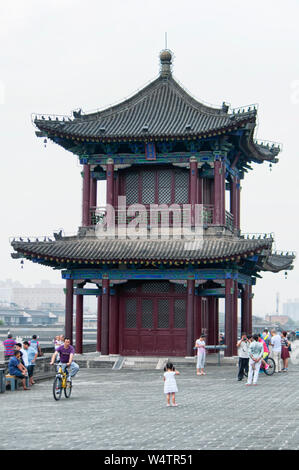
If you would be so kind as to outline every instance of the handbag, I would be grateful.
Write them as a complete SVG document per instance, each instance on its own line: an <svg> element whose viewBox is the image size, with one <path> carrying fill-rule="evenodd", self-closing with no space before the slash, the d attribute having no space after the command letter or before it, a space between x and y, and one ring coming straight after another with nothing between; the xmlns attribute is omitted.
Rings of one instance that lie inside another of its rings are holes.
<svg viewBox="0 0 299 470"><path fill-rule="evenodd" d="M291 345L292 344L288 345L288 351L292 351Z"/></svg>

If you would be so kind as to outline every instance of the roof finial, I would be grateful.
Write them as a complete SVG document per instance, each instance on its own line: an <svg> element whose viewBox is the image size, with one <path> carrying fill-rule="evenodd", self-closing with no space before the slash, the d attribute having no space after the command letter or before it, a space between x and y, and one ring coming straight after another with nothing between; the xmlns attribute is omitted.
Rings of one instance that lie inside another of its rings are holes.
<svg viewBox="0 0 299 470"><path fill-rule="evenodd" d="M171 76L172 56L172 52L168 49L166 48L160 52L160 62L161 66L160 71L160 75L165 78ZM167 38L166 36L166 42L165 40L167 46Z"/></svg>

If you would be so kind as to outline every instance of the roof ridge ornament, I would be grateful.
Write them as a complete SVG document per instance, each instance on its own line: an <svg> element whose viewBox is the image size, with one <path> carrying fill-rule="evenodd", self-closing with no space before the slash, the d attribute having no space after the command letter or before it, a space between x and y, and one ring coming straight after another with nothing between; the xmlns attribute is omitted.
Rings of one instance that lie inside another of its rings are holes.
<svg viewBox="0 0 299 470"><path fill-rule="evenodd" d="M172 73L172 60L173 56L172 52L168 49L163 49L160 53L160 76L164 78L166 78L171 77Z"/></svg>

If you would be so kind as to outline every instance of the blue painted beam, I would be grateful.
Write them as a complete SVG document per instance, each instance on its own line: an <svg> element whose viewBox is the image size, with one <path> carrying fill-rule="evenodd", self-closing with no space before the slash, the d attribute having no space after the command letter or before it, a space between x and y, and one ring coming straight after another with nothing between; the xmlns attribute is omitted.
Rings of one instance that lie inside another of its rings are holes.
<svg viewBox="0 0 299 470"><path fill-rule="evenodd" d="M243 284L252 284L252 279L248 276L240 274L236 271L221 269L168 269L164 269L82 269L62 270L62 279L87 280L100 280L104 279L117 280L187 280L212 280L232 278Z"/></svg>

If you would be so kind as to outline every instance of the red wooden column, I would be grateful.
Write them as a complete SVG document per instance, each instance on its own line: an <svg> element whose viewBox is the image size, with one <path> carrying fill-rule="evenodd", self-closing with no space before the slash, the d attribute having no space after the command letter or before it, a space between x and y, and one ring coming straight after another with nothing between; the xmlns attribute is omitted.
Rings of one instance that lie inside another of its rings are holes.
<svg viewBox="0 0 299 470"><path fill-rule="evenodd" d="M194 351L193 349L195 340L194 335L194 308L195 286L195 280L187 280L187 304L186 308L187 312L186 318L187 322L186 345L186 356L194 356Z"/></svg>
<svg viewBox="0 0 299 470"><path fill-rule="evenodd" d="M108 207L107 210L106 221L107 219L107 230L113 230L115 221L113 206L114 208L114 164L113 159L109 158L107 161L106 170L106 203Z"/></svg>
<svg viewBox="0 0 299 470"><path fill-rule="evenodd" d="M235 227L236 221L236 182L236 177L234 176L233 175L231 179L230 190L230 211L233 216L234 223L234 227Z"/></svg>
<svg viewBox="0 0 299 470"><path fill-rule="evenodd" d="M101 318L102 300L102 296L99 295L97 298L97 336L96 351L99 352L101 351Z"/></svg>
<svg viewBox="0 0 299 470"><path fill-rule="evenodd" d="M240 205L241 187L240 180L241 179L237 178L236 185L236 222L235 226L237 230L240 230L240 213L241 213L240 209Z"/></svg>
<svg viewBox="0 0 299 470"><path fill-rule="evenodd" d="M217 322L218 313L217 308L217 298L212 296L208 296L208 338L207 344L210 345L214 345L218 344L217 337L218 339Z"/></svg>
<svg viewBox="0 0 299 470"><path fill-rule="evenodd" d="M76 296L76 353L81 354L82 354L83 350L83 296L84 295L80 294Z"/></svg>
<svg viewBox="0 0 299 470"><path fill-rule="evenodd" d="M248 294L249 298L248 303L249 303L248 312L248 334L252 334L252 300L253 298L252 287L250 284L248 287Z"/></svg>
<svg viewBox="0 0 299 470"><path fill-rule="evenodd" d="M65 336L69 338L70 338L71 344L73 344L73 280L71 279L67 279L66 282L66 288L65 309Z"/></svg>
<svg viewBox="0 0 299 470"><path fill-rule="evenodd" d="M82 226L85 227L90 225L90 165L84 163L83 168L83 185L82 206Z"/></svg>
<svg viewBox="0 0 299 470"><path fill-rule="evenodd" d="M225 182L224 165L220 159L216 159L214 163L214 212L213 223L216 225L224 225L225 221Z"/></svg>
<svg viewBox="0 0 299 470"><path fill-rule="evenodd" d="M195 340L199 338L202 331L202 297L198 295L195 295L195 301L194 320L194 332Z"/></svg>
<svg viewBox="0 0 299 470"><path fill-rule="evenodd" d="M233 356L233 350L232 346L233 338L232 324L233 316L233 278L226 278L225 281L225 344L227 347L225 350L225 356Z"/></svg>
<svg viewBox="0 0 299 470"><path fill-rule="evenodd" d="M236 342L237 344L238 320L238 281L234 279L233 284L233 302L232 323L232 334L233 332L232 341L232 355L237 355L237 349Z"/></svg>
<svg viewBox="0 0 299 470"><path fill-rule="evenodd" d="M90 207L96 207L97 205L97 179L96 179L92 177L90 179Z"/></svg>
<svg viewBox="0 0 299 470"><path fill-rule="evenodd" d="M218 345L219 343L219 298L215 298L215 342L216 340L215 344Z"/></svg>
<svg viewBox="0 0 299 470"><path fill-rule="evenodd" d="M225 170L226 172L225 162L223 161L221 161L221 180L220 178L221 184L221 224L224 225L226 224L226 217L225 212L226 214L225 203L225 195L226 185Z"/></svg>
<svg viewBox="0 0 299 470"><path fill-rule="evenodd" d="M199 175L198 177L197 186L197 203L200 204L204 204L203 186L203 177L202 179Z"/></svg>
<svg viewBox="0 0 299 470"><path fill-rule="evenodd" d="M109 299L110 295L109 290L109 279L102 279L102 298L101 321L101 355L109 355Z"/></svg>
<svg viewBox="0 0 299 470"><path fill-rule="evenodd" d="M190 193L190 198L189 202L191 205L191 227L195 227L195 205L197 202L197 190L198 170L198 166L196 157L191 157L190 160L190 190L189 195Z"/></svg>
<svg viewBox="0 0 299 470"><path fill-rule="evenodd" d="M106 177L107 181L106 190L106 203L111 205L112 207L114 203L114 163L113 159L109 158L107 161L106 170Z"/></svg>
<svg viewBox="0 0 299 470"><path fill-rule="evenodd" d="M241 333L245 331L248 335L249 333L249 287L246 283L243 287L241 295Z"/></svg>
<svg viewBox="0 0 299 470"><path fill-rule="evenodd" d="M109 354L119 354L119 318L118 299L118 295L116 294L110 295L109 318Z"/></svg>
<svg viewBox="0 0 299 470"><path fill-rule="evenodd" d="M234 228L237 230L241 229L240 228L240 181L238 177L233 175L232 179L230 193L230 211L233 216L234 222Z"/></svg>

